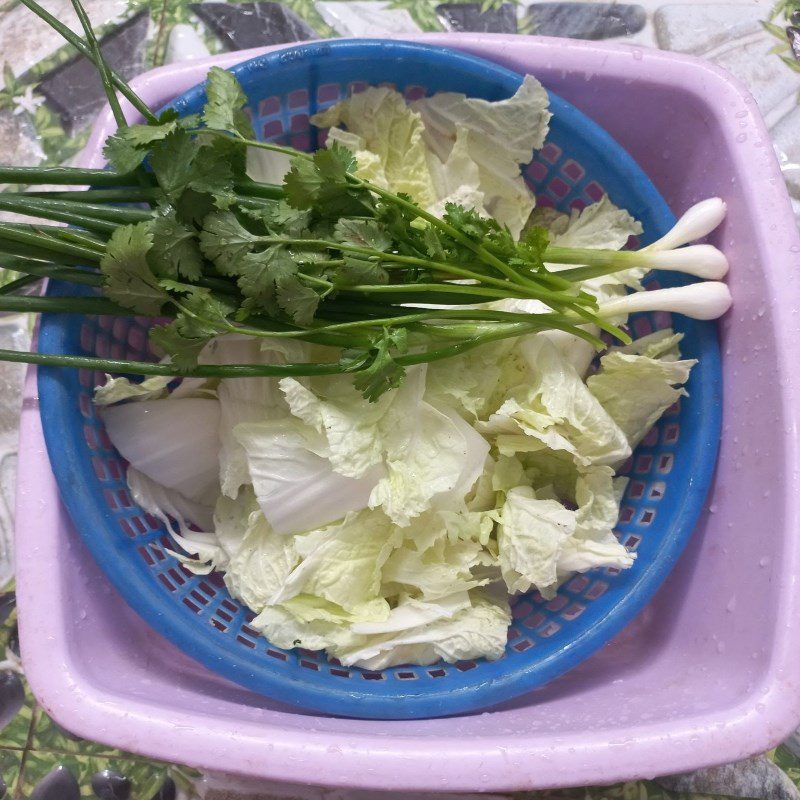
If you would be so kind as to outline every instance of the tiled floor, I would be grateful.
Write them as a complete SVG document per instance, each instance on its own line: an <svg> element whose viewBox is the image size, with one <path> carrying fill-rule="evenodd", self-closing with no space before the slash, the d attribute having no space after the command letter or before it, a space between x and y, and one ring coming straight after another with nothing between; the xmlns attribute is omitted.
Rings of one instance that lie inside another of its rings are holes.
<svg viewBox="0 0 800 800"><path fill-rule="evenodd" d="M614 39L703 56L727 68L748 84L769 124L791 195L800 211L800 65L794 54L800 57L800 27L800 1L788 2L771 32L762 25L773 7L773 0L735 0L712 2L543 2L497 3L483 12L479 3L412 0L287 0L283 2L192 3L184 0L83 0L110 62L126 78L153 66L222 51L329 36L376 36L433 29L530 33L593 39ZM22 800L73 800L80 797L119 800L152 800L199 794L213 800L238 797L243 790L260 797L303 797L315 800L367 800L368 793L329 792L323 789L237 785L224 778L210 777L194 783L187 771L151 763L74 737L57 727L28 694L18 660L12 586L0 601L0 796ZM103 102L101 85L87 61L62 47L60 39L16 0L0 0L0 66L5 65L0 91L0 161L21 165L66 162L82 147L94 115ZM548 793L546 797L628 799L726 796L800 799L800 740L791 739L775 753L739 764L656 782ZM0 586L11 578L12 500L21 367L0 363ZM28 336L27 322L19 318L0 318L0 345L23 348ZM57 18L78 29L69 0L40 0ZM423 800L406 796L394 800Z"/></svg>

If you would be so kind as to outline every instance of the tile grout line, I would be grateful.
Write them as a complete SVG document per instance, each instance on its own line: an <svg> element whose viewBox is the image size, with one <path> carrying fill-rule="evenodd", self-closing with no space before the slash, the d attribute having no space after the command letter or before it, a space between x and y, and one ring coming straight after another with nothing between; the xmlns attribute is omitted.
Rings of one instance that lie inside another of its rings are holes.
<svg viewBox="0 0 800 800"><path fill-rule="evenodd" d="M41 710L40 706L34 700L29 728L27 740L21 756L19 773L16 784L14 787L14 796L13 800L24 800L21 794L25 775L25 771L29 754L32 748L32 743L36 726Z"/></svg>

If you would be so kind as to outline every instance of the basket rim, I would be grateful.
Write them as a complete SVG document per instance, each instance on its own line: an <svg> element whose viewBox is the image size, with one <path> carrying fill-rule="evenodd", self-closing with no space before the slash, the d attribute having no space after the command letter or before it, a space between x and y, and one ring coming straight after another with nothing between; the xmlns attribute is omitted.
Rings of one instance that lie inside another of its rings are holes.
<svg viewBox="0 0 800 800"><path fill-rule="evenodd" d="M480 711L525 693L577 665L619 632L655 593L691 536L711 479L721 421L718 405L704 410L703 443L693 454L695 485L686 487L680 520L659 558L637 566L635 576L618 602L608 607L600 618L547 657L501 665L485 664L481 671L488 673L480 683L454 688L446 679L440 684L398 684L396 690L368 682L317 683L300 681L286 670L266 668L263 654L230 647L224 637L208 635L198 639L173 602L153 590L153 576L143 569L124 569L117 552L106 538L85 534L110 525L106 512L72 491L63 494L63 501L74 520L81 520L81 531L96 560L126 600L152 627L201 663L227 678L282 702L335 715L387 719L425 718ZM422 58L426 67L444 69L455 66L476 75L488 70L509 96L520 86L522 75L476 57L429 45L381 40L334 40L321 44L307 44L250 59L231 69L245 83L277 65L336 55L358 60ZM598 161L623 173L651 213L658 229L651 232L656 237L664 234L675 220L667 205L640 167L608 133L564 100L550 93L552 113L572 131L590 141L598 152ZM39 369L39 388L45 436L53 469L60 486L67 488L84 469L77 452L63 447L62 432L69 429L71 389L59 370ZM63 349L61 320L46 315L41 324L39 347L45 352ZM703 369L706 380L719 381L719 365L709 333L699 334L706 343ZM204 94L204 84L197 84L168 105L179 109L198 105ZM47 291L58 293L58 284L51 284Z"/></svg>

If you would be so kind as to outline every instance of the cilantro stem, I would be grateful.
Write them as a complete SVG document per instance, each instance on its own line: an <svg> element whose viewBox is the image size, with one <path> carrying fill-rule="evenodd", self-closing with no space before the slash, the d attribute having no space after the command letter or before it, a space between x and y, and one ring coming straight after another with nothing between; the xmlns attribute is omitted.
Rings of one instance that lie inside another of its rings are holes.
<svg viewBox="0 0 800 800"><path fill-rule="evenodd" d="M481 302L488 298L504 299L515 295L507 290L503 291L489 287L477 286L473 284L426 283L382 284L369 284L359 285L335 283L318 277L299 272L298 277L306 282L333 290L362 294L407 292L413 294L420 293L429 293L435 291L447 294L469 294L472 302Z"/></svg>
<svg viewBox="0 0 800 800"><path fill-rule="evenodd" d="M127 126L127 122L118 99L110 74L110 69L102 54L97 38L92 28L91 23L80 0L72 0L72 6L81 24L92 59L99 73L107 99L118 127L123 128Z"/></svg>
<svg viewBox="0 0 800 800"><path fill-rule="evenodd" d="M68 191L49 191L25 192L24 197L43 200L66 201L77 205L113 203L134 203L155 201L158 197L159 190L155 187L149 188L131 187L100 189L84 189ZM113 210L122 211L132 211L137 209L117 207ZM115 207L95 205L98 208L102 207L110 210Z"/></svg>
<svg viewBox="0 0 800 800"><path fill-rule="evenodd" d="M0 287L0 297L7 295L11 295L20 290L39 281L40 277L33 275L26 275L1 286Z"/></svg>
<svg viewBox="0 0 800 800"><path fill-rule="evenodd" d="M56 239L36 229L32 226L25 226L21 228L6 223L0 225L0 250L4 249L3 242L28 246L33 250L37 250L43 254L43 258L48 259L50 253L54 253L88 260L91 263L99 263L100 254L96 249L69 241Z"/></svg>
<svg viewBox="0 0 800 800"><path fill-rule="evenodd" d="M420 293L441 292L447 294L468 294L485 298L506 299L511 296L508 291L504 291L490 287L444 283L408 283L404 284L375 284L355 285L333 284L334 288L354 293L375 294L402 292L415 294Z"/></svg>
<svg viewBox="0 0 800 800"><path fill-rule="evenodd" d="M56 226L42 226L35 224L24 225L20 223L19 230L29 230L39 234L49 241L57 241L77 244L91 249L95 251L99 254L103 253L105 249L105 241L88 232L72 228Z"/></svg>
<svg viewBox="0 0 800 800"><path fill-rule="evenodd" d="M256 364L199 365L189 370L181 370L170 364L70 355L60 355L10 350L0 350L0 361L88 369L111 373L214 378L265 377L282 377L342 374L349 371L339 363L292 363L280 365ZM398 357L394 359L400 366L409 366L451 357L493 341L514 337L549 327L561 327L557 324L537 325L533 321L511 325L488 332L446 347ZM8 298L12 299L29 300L35 298Z"/></svg>
<svg viewBox="0 0 800 800"><path fill-rule="evenodd" d="M338 363L307 363L275 365L257 364L199 365L189 370L181 370L170 364L117 359L106 359L88 356L60 355L0 349L0 361L35 364L45 366L58 366L87 369L112 373L185 377L224 378L253 377L284 377L340 374L346 370Z"/></svg>
<svg viewBox="0 0 800 800"><path fill-rule="evenodd" d="M60 267L49 264L21 259L2 259L2 266L17 272L25 273L38 279L43 278L48 278L97 287L103 286L103 278L100 273L88 270L68 267Z"/></svg>
<svg viewBox="0 0 800 800"><path fill-rule="evenodd" d="M270 200L278 200L283 199L284 194L281 186L253 181L248 179L243 181L236 181L234 184L234 189L240 196L240 198L256 198Z"/></svg>
<svg viewBox="0 0 800 800"><path fill-rule="evenodd" d="M88 184L95 186L125 186L137 180L136 173L122 173L111 170L67 167L24 167L0 166L0 183L21 184L83 185Z"/></svg>
<svg viewBox="0 0 800 800"><path fill-rule="evenodd" d="M594 324L602 330L616 338L624 344L629 344L632 340L628 334L620 328L607 321L602 317L596 314L592 314L577 306L574 310L577 315L583 319L583 324Z"/></svg>
<svg viewBox="0 0 800 800"><path fill-rule="evenodd" d="M99 315L132 316L132 311L102 297L62 297L40 296L21 296L17 297L0 297L0 311L8 311L32 313L73 313Z"/></svg>
<svg viewBox="0 0 800 800"><path fill-rule="evenodd" d="M13 269L10 263L18 259L25 260L33 260L37 262L59 264L69 266L85 264L87 259L49 250L45 248L23 243L4 241L0 234L0 266Z"/></svg>
<svg viewBox="0 0 800 800"><path fill-rule="evenodd" d="M391 327L409 325L430 320L440 320L492 321L506 324L515 323L533 324L539 329L543 323L535 317L549 317L549 315L535 315L480 309L469 310L451 309L425 309L418 312L380 318L361 319L338 323L322 325L313 329L315 332L323 330L327 332L363 328L372 326L383 327ZM444 327L431 324L417 327L420 330L440 332ZM474 325L470 329L465 328L457 335L474 335L477 329ZM565 319L564 324L569 324Z"/></svg>
<svg viewBox="0 0 800 800"><path fill-rule="evenodd" d="M394 359L397 364L403 366L409 366L454 357L484 344L508 338L517 337L525 334L554 328L574 334L592 343L597 347L603 347L602 341L587 332L580 329L574 329L572 325L554 321L550 315L530 315L534 317L548 317L548 321L537 323L534 318L529 322L510 325L504 328L477 335L446 347L426 351L421 353L399 356Z"/></svg>
<svg viewBox="0 0 800 800"><path fill-rule="evenodd" d="M428 270L433 269L446 273L502 288L504 293L492 295L498 297L521 296L538 298L551 297L550 291L539 287L533 289L521 283L519 274L515 273L517 279L512 284L507 281L443 262L433 261L411 256L381 251L352 244L314 239L300 239L275 236L257 236L259 242L316 249L327 249L364 255L381 262L390 262L423 268ZM560 298L567 302L575 299L573 295Z"/></svg>
<svg viewBox="0 0 800 800"><path fill-rule="evenodd" d="M99 64L95 60L92 50L66 25L51 14L34 0L20 0L20 2L42 19L99 68ZM131 88L125 80L112 70L109 70L109 78L136 110L147 120L152 123L157 123L158 119L144 102Z"/></svg>
<svg viewBox="0 0 800 800"><path fill-rule="evenodd" d="M638 251L592 250L555 246L548 246L543 255L543 259L551 263L571 264L605 268L614 267L613 271L618 271L629 268L643 265L646 261L646 254ZM585 279L606 273L580 269L578 270L565 270L556 274L570 281ZM570 277L582 273L587 273L585 278Z"/></svg>
<svg viewBox="0 0 800 800"><path fill-rule="evenodd" d="M235 131L225 131L212 128L203 127L201 128L187 129L187 133L192 134L208 134L232 140L247 146L283 154L292 157L302 157L306 159L312 159L313 155L290 147L262 141L247 138Z"/></svg>
<svg viewBox="0 0 800 800"><path fill-rule="evenodd" d="M44 207L31 204L9 202L0 194L0 209L10 210L22 216L37 217L45 217L51 220L79 226L89 231L110 234L118 227L118 223L108 221L51 206Z"/></svg>
<svg viewBox="0 0 800 800"><path fill-rule="evenodd" d="M100 220L122 224L127 224L152 219L152 214L146 210L133 208L121 208L71 200L33 197L27 194L0 194L0 209L33 216L47 217L54 220L72 223L72 219L62 219L54 214L71 214L89 220ZM72 224L81 225L81 222L77 221Z"/></svg>
<svg viewBox="0 0 800 800"><path fill-rule="evenodd" d="M388 304L424 303L454 306L459 306L479 304L487 302L487 297L469 290L476 288L468 285L462 286L466 291L462 294L455 294L439 291L441 285L436 283L436 291L428 291L422 298L418 293L404 291L411 284L402 284L400 289L393 292L380 293L376 296L366 295L370 301L377 301ZM356 293L349 297L348 294L351 287L343 286L337 289L338 295L336 299L331 302L338 306L344 298L361 306L364 295ZM398 307L392 305L388 307Z"/></svg>

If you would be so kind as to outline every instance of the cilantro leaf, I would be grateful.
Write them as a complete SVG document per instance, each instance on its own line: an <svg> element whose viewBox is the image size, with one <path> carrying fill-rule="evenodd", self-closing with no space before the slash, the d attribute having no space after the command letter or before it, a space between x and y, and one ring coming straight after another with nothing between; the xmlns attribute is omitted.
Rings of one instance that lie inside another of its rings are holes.
<svg viewBox="0 0 800 800"><path fill-rule="evenodd" d="M519 244L519 250L526 258L538 266L542 266L543 258L544 253L549 243L549 234L546 228L542 227L530 227L524 234Z"/></svg>
<svg viewBox="0 0 800 800"><path fill-rule="evenodd" d="M383 227L376 220L342 218L335 224L335 237L337 241L383 252L387 251L392 245L392 239Z"/></svg>
<svg viewBox="0 0 800 800"><path fill-rule="evenodd" d="M251 253L241 259L238 264L239 279L238 284L244 296L269 309L276 309L277 285L279 281L285 281L295 275L297 271L297 266L284 246L273 246L265 251L257 253ZM288 299L289 291L287 287L284 296ZM248 308L253 309L252 303Z"/></svg>
<svg viewBox="0 0 800 800"><path fill-rule="evenodd" d="M139 166L147 155L147 147L153 143L164 139L177 128L177 123L174 119L159 124L153 125L138 124L119 129L116 133L107 138L104 149L104 155L112 167L123 172L129 172Z"/></svg>
<svg viewBox="0 0 800 800"><path fill-rule="evenodd" d="M191 226L200 227L207 216L217 211L213 198L209 194L197 192L191 188L187 188L180 195L174 205L177 219L181 222Z"/></svg>
<svg viewBox="0 0 800 800"><path fill-rule="evenodd" d="M115 135L117 138L121 138L136 147L147 146L155 141L162 140L175 130L177 126L177 120L170 120L159 124L135 124L119 130Z"/></svg>
<svg viewBox="0 0 800 800"><path fill-rule="evenodd" d="M215 295L206 289L166 280L160 283L163 287L184 295L175 303L181 307L175 320L167 325L155 326L151 328L149 336L152 342L157 345L179 370L188 370L196 366L199 354L208 342L219 334L229 330L228 316L235 310L235 305L226 298Z"/></svg>
<svg viewBox="0 0 800 800"><path fill-rule="evenodd" d="M291 167L284 179L285 194L287 202L296 209L304 210L313 208L322 188L323 182L314 162L300 156L296 156L291 159Z"/></svg>
<svg viewBox="0 0 800 800"><path fill-rule="evenodd" d="M215 141L201 145L197 150L192 165L192 172L189 183L190 188L198 192L204 192L212 196L217 207L224 210L230 207L236 200L233 190L234 176L230 156L228 143L222 139L216 139Z"/></svg>
<svg viewBox="0 0 800 800"><path fill-rule="evenodd" d="M277 300L279 305L297 325L304 326L308 325L313 319L320 301L320 297L318 293L301 282L295 275L286 274L278 277L275 282Z"/></svg>
<svg viewBox="0 0 800 800"><path fill-rule="evenodd" d="M306 210L302 211L292 207L283 200L279 200L263 208L251 209L243 209L244 213L252 219L261 223L269 230L278 233L282 233L295 238L306 238L303 234L307 234L312 216L310 211Z"/></svg>
<svg viewBox="0 0 800 800"><path fill-rule="evenodd" d="M464 233L474 239L479 240L489 233L491 227L488 221L480 216L476 211L454 203L445 203L445 209L444 220Z"/></svg>
<svg viewBox="0 0 800 800"><path fill-rule="evenodd" d="M197 149L197 145L185 131L180 128L171 133L163 140L155 144L152 150L149 163L163 192L174 203L188 186L193 176L193 163Z"/></svg>
<svg viewBox="0 0 800 800"><path fill-rule="evenodd" d="M314 153L313 160L322 178L339 185L347 185L347 174L353 174L357 167L357 160L352 152L335 141L330 147L318 150Z"/></svg>
<svg viewBox="0 0 800 800"><path fill-rule="evenodd" d="M247 103L247 97L237 79L231 72L217 67L212 67L209 71L206 86L207 103L204 108L203 116L206 126L213 129L234 132L238 133L245 138L254 138L254 133L248 115L242 110Z"/></svg>
<svg viewBox="0 0 800 800"><path fill-rule="evenodd" d="M204 220L203 229L200 235L200 249L205 256L214 262L221 273L231 275L241 274L241 262L244 257L251 252L258 242L258 237L243 226L232 212L225 211L211 214Z"/></svg>
<svg viewBox="0 0 800 800"><path fill-rule="evenodd" d="M149 334L150 341L165 355L169 357L171 364L179 371L188 371L197 365L198 357L201 351L212 337L198 338L184 336L181 332L179 322L176 320L166 325L156 325L151 328Z"/></svg>
<svg viewBox="0 0 800 800"><path fill-rule="evenodd" d="M370 402L376 401L383 393L400 385L405 375L405 368L396 362L395 356L407 351L407 334L403 327L393 329L384 329L383 334L368 351L350 350L344 352L340 364L354 374L354 384Z"/></svg>
<svg viewBox="0 0 800 800"><path fill-rule="evenodd" d="M105 279L104 286L104 294L119 304L136 312L147 315L157 315L169 297L159 285L148 264L147 256L153 241L148 222L142 222L137 224L118 227L112 235L106 246L106 251L101 259L100 266Z"/></svg>
<svg viewBox="0 0 800 800"><path fill-rule="evenodd" d="M125 173L130 172L137 168L143 161L147 154L145 150L137 148L127 140L121 137L112 135L107 138L103 150L103 154L106 160L111 167L121 172Z"/></svg>
<svg viewBox="0 0 800 800"><path fill-rule="evenodd" d="M336 217L361 213L371 204L369 194L348 182L348 175L354 171L357 164L351 152L335 143L331 148L316 151L311 160L298 155L291 160L292 165L284 179L284 194L289 205L300 210L313 209L322 217Z"/></svg>
<svg viewBox="0 0 800 800"><path fill-rule="evenodd" d="M176 112L170 109L162 114L161 121L167 121L171 119L176 119L178 125L182 128L187 130L199 128L202 118L200 114L190 114L179 118Z"/></svg>
<svg viewBox="0 0 800 800"><path fill-rule="evenodd" d="M438 261L443 261L447 258L444 246L438 233L432 226L427 226L422 232L421 238L424 250L431 259Z"/></svg>
<svg viewBox="0 0 800 800"><path fill-rule="evenodd" d="M172 205L179 205L184 192L191 190L199 194L207 194L213 198L216 206L223 209L228 207L236 200L233 192L234 176L226 142L221 139L202 144L192 139L188 133L181 128L177 128L164 139L154 144L150 160L150 165L163 192ZM181 218L198 215L189 215L182 209Z"/></svg>
<svg viewBox="0 0 800 800"><path fill-rule="evenodd" d="M229 331L230 325L228 318L238 307L231 298L214 294L208 289L167 280L161 282L161 286L183 295L176 303L181 310L177 318L182 335L191 338L201 338Z"/></svg>
<svg viewBox="0 0 800 800"><path fill-rule="evenodd" d="M347 285L382 284L388 283L389 277L388 272L381 266L380 262L367 257L345 253L343 256L345 264L336 269L335 279L338 284Z"/></svg>
<svg viewBox="0 0 800 800"><path fill-rule="evenodd" d="M148 260L155 274L161 277L183 277L189 280L198 280L202 275L203 258L196 239L196 231L191 227L177 220L175 211L171 210L166 214L154 218L151 228L153 244L148 254Z"/></svg>

